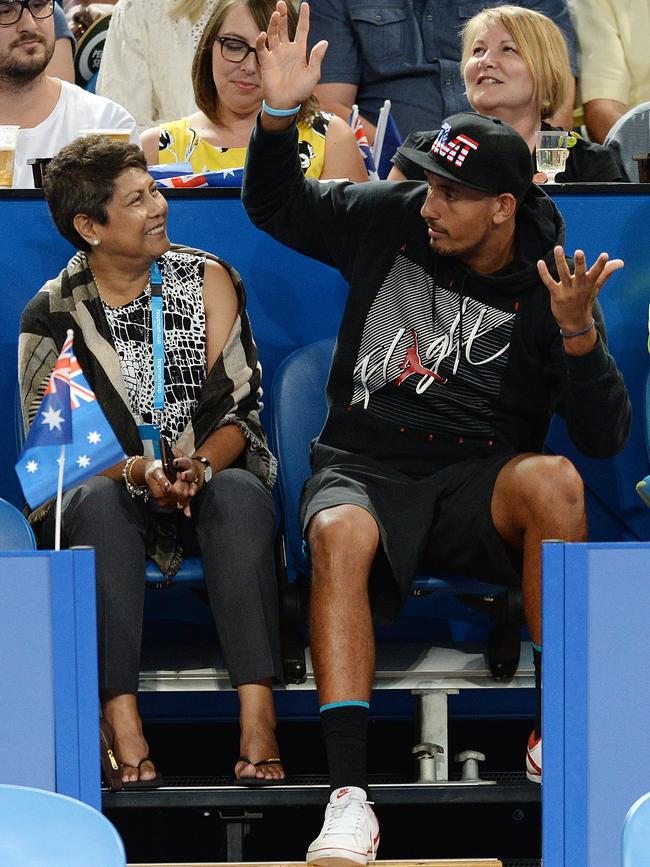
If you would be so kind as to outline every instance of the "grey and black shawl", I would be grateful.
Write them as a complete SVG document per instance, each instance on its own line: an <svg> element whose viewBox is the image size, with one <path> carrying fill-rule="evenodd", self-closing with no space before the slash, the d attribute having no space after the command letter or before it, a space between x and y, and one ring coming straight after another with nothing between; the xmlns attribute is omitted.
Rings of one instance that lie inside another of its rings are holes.
<svg viewBox="0 0 650 867"><path fill-rule="evenodd" d="M112 336L85 253L77 253L57 277L47 282L25 308L21 321L18 359L20 391L24 425L27 431L37 411L69 328L73 329L75 355L115 434L127 455L141 454L143 450L135 421L129 408L127 394ZM198 403L191 420L176 443L189 455L217 429L228 424L236 424L245 436L244 466L271 488L276 479L277 463L269 448L259 417L261 407L261 369L246 310L245 290L238 273L226 262L208 253L175 245L172 249L217 261L229 271L239 298L238 315L221 355L207 374ZM31 514L30 520L38 521L47 513L48 503Z"/></svg>

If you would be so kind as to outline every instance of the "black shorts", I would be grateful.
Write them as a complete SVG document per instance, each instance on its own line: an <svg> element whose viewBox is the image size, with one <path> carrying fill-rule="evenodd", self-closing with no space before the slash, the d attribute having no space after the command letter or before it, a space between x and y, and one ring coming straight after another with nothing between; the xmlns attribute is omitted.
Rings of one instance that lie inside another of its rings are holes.
<svg viewBox="0 0 650 867"><path fill-rule="evenodd" d="M423 571L431 574L458 573L494 584L517 587L521 582L521 553L508 546L497 533L491 514L491 498L497 476L503 466L516 455L509 453L452 464L421 480L415 480L379 462L316 443L312 457L313 474L305 483L301 497L300 518L304 536L311 519L318 512L338 505L353 504L362 507L373 516L378 524L382 545L371 576L371 595L387 593L386 577L390 577L394 598L392 605L387 598L380 608L398 610L416 574Z"/></svg>

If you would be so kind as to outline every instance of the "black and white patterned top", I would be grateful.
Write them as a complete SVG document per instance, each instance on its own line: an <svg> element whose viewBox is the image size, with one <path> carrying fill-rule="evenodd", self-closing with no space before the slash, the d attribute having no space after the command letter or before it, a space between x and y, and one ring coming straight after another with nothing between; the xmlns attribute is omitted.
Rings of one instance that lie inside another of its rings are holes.
<svg viewBox="0 0 650 867"><path fill-rule="evenodd" d="M197 404L207 374L206 363L205 313L202 295L205 261L202 257L170 250L159 261L163 282L165 381L164 396L165 400L161 426L163 434L175 443L191 419ZM126 305L114 308L102 300L104 311L110 328L128 395L131 410L137 423L153 423L153 360L150 285L138 297Z"/></svg>

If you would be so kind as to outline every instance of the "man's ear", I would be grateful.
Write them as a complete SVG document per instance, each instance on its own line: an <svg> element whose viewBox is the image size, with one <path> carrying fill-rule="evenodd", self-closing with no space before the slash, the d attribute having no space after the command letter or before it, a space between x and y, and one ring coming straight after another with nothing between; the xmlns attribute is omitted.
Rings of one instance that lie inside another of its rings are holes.
<svg viewBox="0 0 650 867"><path fill-rule="evenodd" d="M501 225L514 217L517 209L517 199L510 193L502 193L495 197L495 203L493 215L493 222L497 225Z"/></svg>
<svg viewBox="0 0 650 867"><path fill-rule="evenodd" d="M73 220L74 227L79 235L91 246L96 246L99 244L93 244L93 240L99 242L99 237L97 233L97 229L98 225L94 219L85 214L76 214Z"/></svg>

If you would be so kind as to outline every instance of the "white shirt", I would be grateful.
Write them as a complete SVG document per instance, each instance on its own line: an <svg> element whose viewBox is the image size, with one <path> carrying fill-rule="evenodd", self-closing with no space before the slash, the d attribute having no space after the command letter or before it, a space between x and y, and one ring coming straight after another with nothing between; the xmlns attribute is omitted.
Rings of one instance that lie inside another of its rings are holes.
<svg viewBox="0 0 650 867"><path fill-rule="evenodd" d="M131 142L139 144L135 121L125 109L110 100L88 92L66 81L61 81L61 91L56 104L49 116L34 128L23 128L19 131L14 170L13 188L34 188L32 168L27 163L28 159L53 157L62 147L78 137L81 130L98 128L107 129L121 129L129 132Z"/></svg>
<svg viewBox="0 0 650 867"><path fill-rule="evenodd" d="M204 0L204 8L198 20L193 23L185 16L173 19L169 13L172 0L121 0L114 8L103 52L96 88L97 92L118 102L128 110L136 120L139 132L147 128L188 116L197 110L193 89L191 71L194 54L202 32L219 0Z"/></svg>

